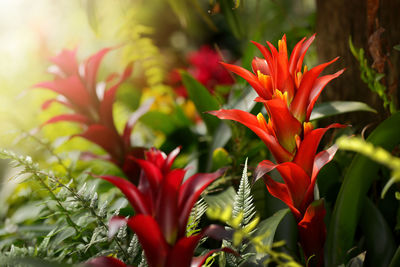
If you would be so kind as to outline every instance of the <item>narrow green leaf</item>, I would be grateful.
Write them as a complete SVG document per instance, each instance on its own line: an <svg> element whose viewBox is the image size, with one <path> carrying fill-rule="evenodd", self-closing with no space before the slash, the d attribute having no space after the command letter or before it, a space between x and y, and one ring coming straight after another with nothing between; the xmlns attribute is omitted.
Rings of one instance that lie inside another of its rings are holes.
<svg viewBox="0 0 400 267"><path fill-rule="evenodd" d="M187 90L190 98L194 103L199 114L201 116L207 127L209 134L213 134L221 121L217 118L209 114L205 113L206 111L219 110L219 105L215 98L213 97L205 87L190 75L186 72L182 71L181 75L183 83Z"/></svg>
<svg viewBox="0 0 400 267"><path fill-rule="evenodd" d="M390 263L389 267L393 267L400 266L400 246L399 246L396 251L395 254L392 259Z"/></svg>
<svg viewBox="0 0 400 267"><path fill-rule="evenodd" d="M388 266L394 253L396 248L392 233L384 218L376 206L367 197L365 199L363 210L361 217L362 225L361 223L361 228L366 238L365 242L367 250L365 261L366 266Z"/></svg>
<svg viewBox="0 0 400 267"><path fill-rule="evenodd" d="M363 202L372 183L376 178L380 165L365 156L357 155L352 162L345 175L344 180L337 198L329 226L326 244L325 265L329 267L337 266L345 262L347 251L352 248L355 232L362 210ZM368 137L367 141L377 146L380 146L389 151L393 149L396 145L400 143L400 116L400 112L397 112L379 125Z"/></svg>
<svg viewBox="0 0 400 267"><path fill-rule="evenodd" d="M377 111L366 104L361 102L353 101L334 101L330 102L326 102L318 105L316 105L311 114L310 119L311 120L315 120L323 118L330 116L346 113L358 111L364 111L376 113Z"/></svg>
<svg viewBox="0 0 400 267"><path fill-rule="evenodd" d="M220 5L222 13L224 14L225 19L231 30L233 34L237 39L241 39L243 36L244 31L242 25L239 21L239 19L234 8L234 6L232 0L219 0Z"/></svg>
<svg viewBox="0 0 400 267"><path fill-rule="evenodd" d="M400 44L396 45L393 47L393 48L398 51L400 51Z"/></svg>

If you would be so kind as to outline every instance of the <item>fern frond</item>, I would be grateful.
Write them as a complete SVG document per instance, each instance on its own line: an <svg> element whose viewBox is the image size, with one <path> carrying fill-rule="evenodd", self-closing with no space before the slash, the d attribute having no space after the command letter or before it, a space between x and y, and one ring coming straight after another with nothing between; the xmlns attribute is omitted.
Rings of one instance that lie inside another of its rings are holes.
<svg viewBox="0 0 400 267"><path fill-rule="evenodd" d="M243 219L240 225L243 227L247 225L255 215L255 208L252 195L251 194L251 190L250 185L248 181L247 168L247 164L248 160L246 157L245 165L243 171L242 176L239 187L234 200L233 209L233 216L236 217L241 213L243 213Z"/></svg>
<svg viewBox="0 0 400 267"><path fill-rule="evenodd" d="M208 207L207 203L205 202L203 198L200 198L193 207L189 217L188 222L186 229L186 236L190 236L200 231L197 227L203 214L205 213Z"/></svg>

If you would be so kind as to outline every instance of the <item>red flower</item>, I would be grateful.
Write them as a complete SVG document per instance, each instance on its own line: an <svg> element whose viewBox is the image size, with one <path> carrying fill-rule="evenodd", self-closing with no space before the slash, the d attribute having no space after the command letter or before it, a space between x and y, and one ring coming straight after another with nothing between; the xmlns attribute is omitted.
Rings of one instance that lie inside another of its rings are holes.
<svg viewBox="0 0 400 267"><path fill-rule="evenodd" d="M275 98L284 96L290 111L296 119L300 122L308 121L315 103L323 89L328 82L342 74L344 70L340 70L334 74L318 77L323 70L329 65L338 59L336 58L329 62L315 67L308 71L307 67L305 66L302 73L302 65L305 54L315 37L315 34L307 40L304 37L294 48L288 60L286 38L285 34L282 39L278 43L278 51L272 44L267 42L269 49L259 43L253 42L261 52L265 59L257 58L253 59L252 66L254 74L249 71L238 66L222 63L227 69L243 77L255 90L259 96L256 100L262 102Z"/></svg>
<svg viewBox="0 0 400 267"><path fill-rule="evenodd" d="M220 65L220 62L222 59L219 53L207 45L203 45L198 51L195 51L188 54L189 68L188 66L187 71L198 81L202 84L213 94L216 86L219 85L230 85L235 82L232 76L225 68ZM169 84L173 87L175 92L180 96L187 98L188 96L186 89L182 84L180 75L177 69L175 69L170 72L168 79L169 79Z"/></svg>
<svg viewBox="0 0 400 267"><path fill-rule="evenodd" d="M298 222L302 219L307 207L314 201L314 189L317 176L322 167L332 160L337 150L336 145L330 148L317 154L316 153L317 148L322 137L328 129L336 127L344 127L339 124L333 124L326 128L321 128L313 130L307 133L300 145L297 153L292 162L286 162L279 164L275 164L268 160L260 162L255 171L255 179L264 178L264 181L270 193L274 196L280 199L287 204L295 216ZM285 183L277 182L265 174L277 168Z"/></svg>
<svg viewBox="0 0 400 267"><path fill-rule="evenodd" d="M122 75L114 74L109 75L105 83L97 83L97 73L101 62L103 58L111 49L106 47L90 57L79 66L76 57L76 50L64 50L58 55L52 58L51 61L56 64L51 69L55 76L53 81L48 81L37 84L33 87L48 89L57 93L57 98L51 99L43 103L42 109L46 109L53 103L57 102L71 109L74 113L63 114L55 116L42 124L42 126L62 121L70 121L79 123L84 125L86 129L82 134L74 135L85 138L103 148L108 154L107 159L121 167L128 177L137 177L139 169L129 159L130 154L136 157L143 156L143 149L133 147L130 140L130 136L133 128L139 117L145 113L151 105L147 103L141 107L133 114L126 124L122 135L119 134L114 124L112 108L117 90L122 83L128 79L132 71L131 63L127 66ZM86 157L96 157L98 156L86 153ZM116 82L112 82L118 77L120 78Z"/></svg>
<svg viewBox="0 0 400 267"><path fill-rule="evenodd" d="M136 215L129 219L115 217L111 219L109 232L112 236L122 225L126 224L135 231L144 250L150 266L190 266L195 248L202 237L216 231L214 226L210 226L198 234L186 238L186 225L193 206L204 189L216 179L223 174L224 170L219 170L213 173L196 174L182 182L186 171L182 169L171 169L172 164L179 151L179 147L167 156L161 151L154 149L146 152L146 160L134 159L143 168L138 187L123 178L112 176L101 176L101 178L114 184L123 192L134 209ZM202 260L199 264L194 266L201 266Z"/></svg>

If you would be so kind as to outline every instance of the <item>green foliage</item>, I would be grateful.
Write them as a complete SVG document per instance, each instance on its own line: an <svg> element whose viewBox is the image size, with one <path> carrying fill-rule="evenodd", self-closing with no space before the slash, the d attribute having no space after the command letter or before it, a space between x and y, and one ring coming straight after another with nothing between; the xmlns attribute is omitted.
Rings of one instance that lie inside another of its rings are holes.
<svg viewBox="0 0 400 267"><path fill-rule="evenodd" d="M379 164L362 155L357 155L353 160L346 173L337 198L330 222L327 236L325 262L327 267L336 266L346 261L346 254L353 246L354 236L362 209L363 202L372 183L376 179L379 168ZM400 113L395 113L376 128L367 139L368 142L376 146L379 146L386 150L390 150L400 143L400 128L397 126L400 125Z"/></svg>
<svg viewBox="0 0 400 267"><path fill-rule="evenodd" d="M331 116L336 115L342 114L350 112L363 111L376 113L377 111L370 107L366 104L361 102L353 101L332 101L330 102L326 102L319 104L316 105L313 110L310 117L310 120L316 120Z"/></svg>
<svg viewBox="0 0 400 267"><path fill-rule="evenodd" d="M339 148L346 150L354 151L361 154L366 156L375 161L390 168L392 172L390 180L386 184L382 191L381 196L383 198L390 186L397 182L400 182L400 159L396 157L391 155L388 151L380 147L376 147L372 144L365 141L365 140L358 137L346 138L348 137L340 137L336 142Z"/></svg>
<svg viewBox="0 0 400 267"><path fill-rule="evenodd" d="M192 210L190 214L186 228L186 234L187 236L191 236L199 232L200 230L198 226L200 222L201 218L206 211L208 206L206 202L205 202L203 198L200 198L196 203L192 209Z"/></svg>
<svg viewBox="0 0 400 267"><path fill-rule="evenodd" d="M381 79L385 76L383 73L379 73L370 67L366 58L365 59L365 54L364 49L361 48L357 50L354 46L352 42L351 38L349 38L349 43L350 49L353 55L357 60L360 64L361 78L368 86L371 91L376 93L382 100L385 108L388 108L392 114L396 112L396 107L392 97L387 90L386 86L381 83Z"/></svg>
<svg viewBox="0 0 400 267"><path fill-rule="evenodd" d="M181 71L181 75L183 83L189 94L189 98L193 101L195 105L197 110L204 121L207 127L208 132L211 136L214 133L220 123L220 120L214 116L213 116L204 112L219 109L219 105L216 100L203 85L193 78L189 73Z"/></svg>
<svg viewBox="0 0 400 267"><path fill-rule="evenodd" d="M241 227L243 220L243 213L241 213L236 217L233 216L233 209L229 206L224 209L217 207L210 207L207 211L207 215L209 218L223 222L230 226L233 230L232 245L237 248L244 240L248 240L249 244L254 247L256 253L269 256L266 258L261 258L257 260L257 263L266 266L271 263L276 264L276 266L289 267L300 267L301 265L296 262L291 256L283 252L276 251L277 248L281 247L286 243L283 241L275 242L269 245L267 245L262 241L271 234L268 230L262 234L254 236L254 232L259 222L259 217L257 216L253 219L245 226ZM233 266L239 266L236 262ZM286 214L288 210L285 210L284 214ZM252 253L246 256L251 256Z"/></svg>
<svg viewBox="0 0 400 267"><path fill-rule="evenodd" d="M3 150L0 153L1 158L11 160L12 166L20 168L20 175L26 175L25 181L39 184L41 189L48 193L40 200L41 208L38 214L16 220L19 224L30 222L30 227L22 227L12 220L29 207L29 203L14 212L8 224L1 231L3 239L0 248L4 255L11 258L20 257L38 257L42 259L65 263L75 263L85 261L92 257L112 254L128 262L133 262L139 250L137 241L129 241L126 227L121 229L114 238L109 239L107 222L113 216L119 214L121 208L125 207L127 203L126 199L116 197L116 191L112 190L100 198L96 190L100 182L91 178L88 182L82 183L88 175L84 172L80 177L72 178L67 182L61 178L57 177L54 173L43 170L29 157L18 156L11 152ZM47 229L40 228L47 225Z"/></svg>

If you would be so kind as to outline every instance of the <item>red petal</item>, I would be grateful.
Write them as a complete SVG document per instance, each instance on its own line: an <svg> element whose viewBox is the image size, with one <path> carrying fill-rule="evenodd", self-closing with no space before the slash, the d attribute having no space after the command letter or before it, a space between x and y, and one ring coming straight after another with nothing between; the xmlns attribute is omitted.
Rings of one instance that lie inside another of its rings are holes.
<svg viewBox="0 0 400 267"><path fill-rule="evenodd" d="M300 243L304 253L306 259L307 259L314 255L315 258L310 260L313 265L312 261L317 262L314 266L323 266L323 259L324 245L326 237L326 229L324 219L326 212L324 206L323 198L322 199L311 204L307 209L305 213L304 217L302 221L298 223L298 228Z"/></svg>
<svg viewBox="0 0 400 267"><path fill-rule="evenodd" d="M118 82L113 86L105 92L104 97L100 104L100 108L99 111L101 120L104 124L110 128L114 127L114 125L112 107L115 100L115 96L118 89L121 84L127 79L128 79L132 72L132 64L129 64L126 68L123 74Z"/></svg>
<svg viewBox="0 0 400 267"><path fill-rule="evenodd" d="M275 181L267 175L266 175L264 179L264 182L270 194L275 197L279 199L287 205L290 209L296 218L296 220L298 220L302 217L299 211L295 206L294 208L293 202L290 196L286 185Z"/></svg>
<svg viewBox="0 0 400 267"><path fill-rule="evenodd" d="M143 116L150 108L154 101L154 99L150 99L143 104L134 112L131 115L127 122L126 122L122 137L126 146L130 147L131 145L130 137L134 126L141 116Z"/></svg>
<svg viewBox="0 0 400 267"><path fill-rule="evenodd" d="M304 138L300 145L299 149L298 149L293 162L298 165L310 176L312 175L315 156L319 143L326 131L332 128L342 128L347 126L336 123L332 124L325 128L321 128L315 129L308 133Z"/></svg>
<svg viewBox="0 0 400 267"><path fill-rule="evenodd" d="M282 147L274 136L266 130L261 128L257 119L256 116L244 111L240 110L226 110L222 109L220 110L207 112L216 116L221 119L225 119L232 120L236 121L244 125L254 132L267 146L278 162L282 162L289 161L293 158L292 154L287 151L286 149Z"/></svg>
<svg viewBox="0 0 400 267"><path fill-rule="evenodd" d="M60 114L62 115L57 115L51 118L42 124L41 125L40 127L42 127L46 125L63 121L75 122L80 123L86 124L89 123L89 119L86 116L78 114Z"/></svg>
<svg viewBox="0 0 400 267"><path fill-rule="evenodd" d="M303 202L302 206L306 206L314 200L314 189L318 173L319 173L320 169L333 159L335 154L338 149L338 148L335 144L328 149L320 152L316 155L313 165L312 175L311 178L311 182Z"/></svg>
<svg viewBox="0 0 400 267"><path fill-rule="evenodd" d="M205 188L219 177L225 172L225 169L220 169L213 173L202 173L196 174L187 179L182 185L180 189L178 202L179 210L179 232L178 236L184 236L185 231L188 218L193 207L198 198Z"/></svg>
<svg viewBox="0 0 400 267"><path fill-rule="evenodd" d="M295 78L296 73L294 73L297 65L298 60L300 56L300 51L303 43L306 38L305 36L304 38L297 43L293 49L289 61L289 72L293 78L294 76Z"/></svg>
<svg viewBox="0 0 400 267"><path fill-rule="evenodd" d="M48 109L49 108L51 104L55 103L59 103L67 107L72 108L73 108L71 104L68 102L60 99L54 98L52 99L47 100L41 105L41 109L44 110Z"/></svg>
<svg viewBox="0 0 400 267"><path fill-rule="evenodd" d="M298 90L291 104L291 111L294 116L301 122L305 120L307 108L312 90L317 78L324 69L329 65L336 61L339 58L336 58L331 61L317 66L305 73L302 79Z"/></svg>
<svg viewBox="0 0 400 267"><path fill-rule="evenodd" d="M100 256L102 257L97 257L92 259L87 262L86 262L84 266L89 267L130 267L121 261L113 257Z"/></svg>
<svg viewBox="0 0 400 267"><path fill-rule="evenodd" d="M81 79L77 76L71 76L64 79L57 79L53 81L44 82L34 85L35 88L43 88L51 90L66 97L71 103L75 105L81 110L87 111L90 106L91 102L90 100L90 96L84 85L82 84Z"/></svg>
<svg viewBox="0 0 400 267"><path fill-rule="evenodd" d="M169 251L169 248L156 221L150 216L141 215L137 215L128 220L128 226L136 233L145 253L147 261L150 266L167 266L165 265Z"/></svg>
<svg viewBox="0 0 400 267"><path fill-rule="evenodd" d="M271 75L270 70L268 66L267 60L256 57L252 60L252 66L253 72L257 74L258 71L265 75Z"/></svg>
<svg viewBox="0 0 400 267"><path fill-rule="evenodd" d="M307 109L306 119L304 120L308 121L309 119L315 104L320 94L326 85L328 83L333 79L334 79L341 75L344 71L344 69L343 69L331 75L327 75L317 78L317 79L311 91L309 98L309 103Z"/></svg>
<svg viewBox="0 0 400 267"><path fill-rule="evenodd" d="M311 45L315 38L316 34L315 33L307 40L303 44L301 48L300 55L300 57L297 63L297 72L301 71L302 66L305 55L310 45Z"/></svg>
<svg viewBox="0 0 400 267"><path fill-rule="evenodd" d="M120 189L121 191L126 197L134 209L137 214L142 214L147 215L151 214L151 212L142 194L137 188L135 185L124 179L120 177L107 175L105 176L95 176L110 182Z"/></svg>
<svg viewBox="0 0 400 267"><path fill-rule="evenodd" d="M180 152L181 148L182 147L177 147L171 152L170 153L167 157L164 163L163 168L163 173L165 173L169 172L175 159Z"/></svg>
<svg viewBox="0 0 400 267"><path fill-rule="evenodd" d="M264 98L267 99L271 99L272 96L270 92L264 88L262 84L259 82L258 77L249 71L241 67L234 65L228 64L221 62L222 65L227 69L235 73L240 76L244 79L252 86L259 96Z"/></svg>
<svg viewBox="0 0 400 267"><path fill-rule="evenodd" d="M291 196L294 206L302 212L301 205L311 181L309 176L305 173L303 169L297 165L291 162L286 162L277 166L277 169L281 175L286 185L290 196Z"/></svg>
<svg viewBox="0 0 400 267"><path fill-rule="evenodd" d="M92 124L84 133L77 135L71 137L79 136L85 138L90 141L100 146L112 156L114 160L120 164L124 163L123 162L123 153L122 149L123 149L119 135L114 131L102 125L96 124Z"/></svg>
<svg viewBox="0 0 400 267"><path fill-rule="evenodd" d="M203 236L202 234L196 234L198 235L193 235L189 237L184 237L178 240L176 244L172 249L169 254L165 266L183 267L187 267L190 266L193 257L194 251L200 240Z"/></svg>
<svg viewBox="0 0 400 267"><path fill-rule="evenodd" d="M86 62L85 63L85 68L84 79L88 88L93 96L97 95L96 94L95 89L96 91L96 79L99 66L103 58L111 49L112 48L105 48L88 58Z"/></svg>
<svg viewBox="0 0 400 267"><path fill-rule="evenodd" d="M300 167L295 164L291 162L287 162L277 165L267 160L263 160L257 167L256 172L255 170L256 179L275 169L276 168L281 175L285 183L285 185L276 182L268 177L265 181L268 189L272 195L280 199L284 202L293 210L301 210L301 205L310 183L310 178ZM298 211L294 211L295 215L298 215Z"/></svg>
<svg viewBox="0 0 400 267"><path fill-rule="evenodd" d="M68 49L62 50L59 54L54 57L53 57L49 60L51 61L59 67L65 75L65 76L69 76L78 74L78 64L76 58L76 54L77 50L76 48L72 50L66 50Z"/></svg>
<svg viewBox="0 0 400 267"><path fill-rule="evenodd" d="M163 180L163 176L159 167L147 160L139 159L134 159L140 166L145 174L146 175L146 179L148 180L151 187L151 191L153 192L153 197L156 197L162 181ZM157 198L152 198L155 199Z"/></svg>
<svg viewBox="0 0 400 267"><path fill-rule="evenodd" d="M178 233L178 202L179 190L183 179L185 174L185 170L181 169L175 169L168 173L166 177L163 180L160 192L158 193L158 197L156 215L156 219L167 242L171 245L175 243ZM185 228L186 231L186 225Z"/></svg>
<svg viewBox="0 0 400 267"><path fill-rule="evenodd" d="M300 134L302 129L302 125L297 119L293 117L289 110L288 111L287 103L281 99L274 99L265 102L269 116L272 122L274 130L280 144L289 152L293 151L296 147L295 136Z"/></svg>

